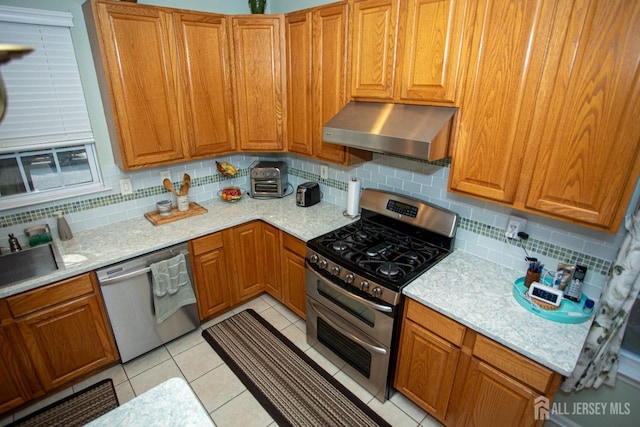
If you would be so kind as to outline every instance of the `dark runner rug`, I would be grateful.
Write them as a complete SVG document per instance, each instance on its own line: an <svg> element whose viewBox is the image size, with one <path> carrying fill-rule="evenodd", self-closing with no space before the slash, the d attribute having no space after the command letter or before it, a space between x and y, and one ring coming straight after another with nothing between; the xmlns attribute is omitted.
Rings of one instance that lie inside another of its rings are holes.
<svg viewBox="0 0 640 427"><path fill-rule="evenodd" d="M323 369L270 324L250 308L203 331L202 335L277 423L282 426L391 426Z"/></svg>
<svg viewBox="0 0 640 427"><path fill-rule="evenodd" d="M84 389L49 405L12 423L7 427L28 427L53 426L60 427L81 426L116 408L119 404L115 390L111 379L106 379Z"/></svg>

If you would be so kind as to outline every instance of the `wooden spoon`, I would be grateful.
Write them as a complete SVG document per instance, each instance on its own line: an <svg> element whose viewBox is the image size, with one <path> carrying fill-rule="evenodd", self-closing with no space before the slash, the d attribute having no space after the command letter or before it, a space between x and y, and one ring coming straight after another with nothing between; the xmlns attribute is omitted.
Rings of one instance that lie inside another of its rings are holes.
<svg viewBox="0 0 640 427"><path fill-rule="evenodd" d="M172 182L167 178L166 177L163 181L163 184L164 188L170 191L171 191L177 198L178 194L174 188Z"/></svg>
<svg viewBox="0 0 640 427"><path fill-rule="evenodd" d="M183 196L187 195L190 187L190 182L191 180L189 175L185 173L183 177L183 183L180 190L180 195Z"/></svg>

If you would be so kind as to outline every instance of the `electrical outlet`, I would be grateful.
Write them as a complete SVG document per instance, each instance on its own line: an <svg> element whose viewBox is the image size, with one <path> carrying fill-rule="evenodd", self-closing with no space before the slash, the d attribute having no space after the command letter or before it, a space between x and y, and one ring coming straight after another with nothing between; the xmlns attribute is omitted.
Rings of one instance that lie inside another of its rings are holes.
<svg viewBox="0 0 640 427"><path fill-rule="evenodd" d="M514 216L510 216L506 226L505 236L510 239L520 240L520 237L518 235L519 232L523 232L527 221L526 219Z"/></svg>
<svg viewBox="0 0 640 427"><path fill-rule="evenodd" d="M162 183L166 177L168 179L171 181L171 174L170 170L165 170L160 172L160 177Z"/></svg>
<svg viewBox="0 0 640 427"><path fill-rule="evenodd" d="M120 185L121 195L129 195L133 193L131 179L129 178L125 178L127 179L120 179L119 181Z"/></svg>
<svg viewBox="0 0 640 427"><path fill-rule="evenodd" d="M328 179L328 173L329 169L327 165L321 165L320 168L320 175L321 179Z"/></svg>

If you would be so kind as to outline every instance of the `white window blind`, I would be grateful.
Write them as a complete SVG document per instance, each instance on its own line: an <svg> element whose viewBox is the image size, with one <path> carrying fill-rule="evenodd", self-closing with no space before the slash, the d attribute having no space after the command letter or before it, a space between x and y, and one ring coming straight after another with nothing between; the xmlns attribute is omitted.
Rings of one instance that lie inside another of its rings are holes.
<svg viewBox="0 0 640 427"><path fill-rule="evenodd" d="M0 124L0 153L13 152L18 150L55 147L64 145L93 143L93 138L71 36L72 15L68 13L9 7L0 7L0 43L25 45L35 48L31 53L0 66L0 71L4 80L7 94L7 108L5 117Z"/></svg>

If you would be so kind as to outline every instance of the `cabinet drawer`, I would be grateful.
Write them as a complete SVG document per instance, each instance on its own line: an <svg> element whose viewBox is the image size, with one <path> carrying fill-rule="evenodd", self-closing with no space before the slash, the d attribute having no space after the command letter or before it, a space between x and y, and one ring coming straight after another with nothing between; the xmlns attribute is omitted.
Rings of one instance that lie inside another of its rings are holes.
<svg viewBox="0 0 640 427"><path fill-rule="evenodd" d="M283 233L283 246L287 249L299 255L304 257L306 253L306 243L286 233Z"/></svg>
<svg viewBox="0 0 640 427"><path fill-rule="evenodd" d="M18 317L64 302L69 301L81 296L94 293L94 291L90 277L90 273L79 276L49 285L13 296L7 298L6 300L14 317Z"/></svg>
<svg viewBox="0 0 640 427"><path fill-rule="evenodd" d="M553 378L554 372L507 348L479 334L474 344L473 355L476 357L483 360L531 387L543 393L547 392Z"/></svg>
<svg viewBox="0 0 640 427"><path fill-rule="evenodd" d="M191 241L192 245L192 255L197 256L204 253L219 249L223 247L223 235L221 231L217 233L212 234L199 238L195 239Z"/></svg>
<svg viewBox="0 0 640 427"><path fill-rule="evenodd" d="M411 299L407 299L406 317L412 320L427 329L457 346L461 348L466 330L464 326L433 310Z"/></svg>

